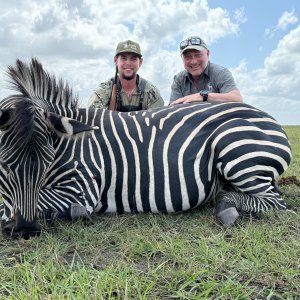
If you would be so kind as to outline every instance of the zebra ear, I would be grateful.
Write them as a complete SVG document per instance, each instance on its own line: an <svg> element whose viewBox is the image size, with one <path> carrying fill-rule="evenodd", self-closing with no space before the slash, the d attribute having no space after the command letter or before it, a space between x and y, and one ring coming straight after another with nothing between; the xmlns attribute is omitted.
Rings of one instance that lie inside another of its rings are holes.
<svg viewBox="0 0 300 300"><path fill-rule="evenodd" d="M48 122L49 127L58 135L61 136L71 136L82 133L84 132L94 130L99 128L95 126L90 126L76 120L69 118L60 116L60 115L53 113L46 113L46 117Z"/></svg>
<svg viewBox="0 0 300 300"><path fill-rule="evenodd" d="M13 109L1 109L0 112L0 129L2 129L6 128L10 125L12 121L12 117Z"/></svg>

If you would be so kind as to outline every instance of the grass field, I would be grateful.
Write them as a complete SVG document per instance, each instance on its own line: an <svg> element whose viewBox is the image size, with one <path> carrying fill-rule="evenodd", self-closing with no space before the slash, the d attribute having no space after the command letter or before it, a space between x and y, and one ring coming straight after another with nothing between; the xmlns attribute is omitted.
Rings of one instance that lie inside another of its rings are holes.
<svg viewBox="0 0 300 300"><path fill-rule="evenodd" d="M7 240L0 236L0 299L170 299L300 299L300 187L295 184L281 186L285 193L285 199L288 205L295 212L269 212L256 217L244 216L238 220L235 227L225 228L216 223L213 213L213 208L209 207L193 212L170 215L152 215L148 214L95 216L93 225L86 225L81 221L71 223L57 222L54 227L43 226L43 231L40 237L27 240ZM293 148L293 158L292 165L283 177L295 176L300 180L300 126L285 127Z"/></svg>

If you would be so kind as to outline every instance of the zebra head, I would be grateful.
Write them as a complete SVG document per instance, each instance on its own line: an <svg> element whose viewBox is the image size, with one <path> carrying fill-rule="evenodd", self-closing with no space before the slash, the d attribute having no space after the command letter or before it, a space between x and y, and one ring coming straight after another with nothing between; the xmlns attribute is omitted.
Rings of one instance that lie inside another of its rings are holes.
<svg viewBox="0 0 300 300"><path fill-rule="evenodd" d="M3 199L3 203L0 212L3 233L18 237L21 236L27 238L32 235L38 235L41 229L36 220L39 194L49 168L55 157L55 143L61 138L67 137L95 129L71 118L49 111L49 104L43 102L43 98L34 89L39 90L38 84L26 85L26 80L30 79L32 74L28 72L24 77L21 94L11 96L0 101L0 192ZM31 94L25 90L31 90Z"/></svg>

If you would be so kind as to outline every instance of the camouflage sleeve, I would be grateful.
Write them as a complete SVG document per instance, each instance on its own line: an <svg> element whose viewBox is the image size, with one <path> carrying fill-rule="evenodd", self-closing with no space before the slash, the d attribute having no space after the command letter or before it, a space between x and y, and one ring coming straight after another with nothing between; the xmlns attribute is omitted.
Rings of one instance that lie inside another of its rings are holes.
<svg viewBox="0 0 300 300"><path fill-rule="evenodd" d="M89 99L89 103L88 106L92 108L96 108L107 109L108 107L109 102L111 94L112 86L112 81L110 80L99 84L101 85L93 92Z"/></svg>
<svg viewBox="0 0 300 300"><path fill-rule="evenodd" d="M159 92L158 88L151 83L149 82L148 81L145 90L145 96L144 103L145 107L142 107L145 109L156 108L164 106L164 101Z"/></svg>

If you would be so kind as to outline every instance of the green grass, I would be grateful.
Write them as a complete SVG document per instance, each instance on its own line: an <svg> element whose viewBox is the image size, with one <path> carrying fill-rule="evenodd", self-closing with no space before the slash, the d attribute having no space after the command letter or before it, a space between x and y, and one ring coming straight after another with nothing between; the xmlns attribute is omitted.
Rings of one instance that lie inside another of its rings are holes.
<svg viewBox="0 0 300 300"><path fill-rule="evenodd" d="M188 213L169 215L136 214L132 215L103 215L94 217L94 224L88 226L80 221L70 223L59 221L51 228L43 224L43 231L40 237L27 240L6 240L0 236L0 299L170 299L300 299L300 217L299 186L283 186L284 191L289 195L284 199L295 212L268 212L254 218L246 215L239 219L233 228L225 228L216 223L211 206ZM286 131L291 141L293 152L293 160L290 168L283 176L296 176L300 180L300 127L286 127Z"/></svg>
<svg viewBox="0 0 300 300"><path fill-rule="evenodd" d="M293 157L292 159L292 163L288 169L285 173L284 176L297 176L298 180L300 180L300 131L300 126L285 126L285 130L289 138L290 142L292 146L292 153Z"/></svg>

